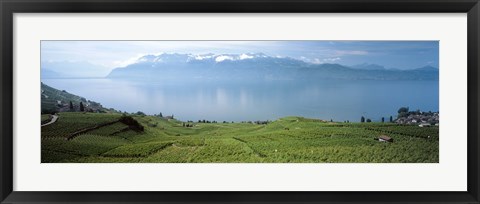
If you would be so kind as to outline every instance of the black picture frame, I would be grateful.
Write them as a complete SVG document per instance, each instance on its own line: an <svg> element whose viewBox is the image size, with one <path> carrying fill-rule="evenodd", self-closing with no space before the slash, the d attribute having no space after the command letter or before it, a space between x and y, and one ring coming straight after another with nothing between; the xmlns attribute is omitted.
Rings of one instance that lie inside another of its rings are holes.
<svg viewBox="0 0 480 204"><path fill-rule="evenodd" d="M1 20L1 53L0 57L1 71L0 140L0 203L160 203L342 203L479 203L479 133L478 129L479 103L479 82L480 74L479 70L480 46L479 19L480 7L479 0L335 0L183 0L47 0L0 0ZM467 177L468 181L468 188L466 192L25 192L13 191L13 122L13 77L13 14L18 13L150 13L154 12L181 13L193 12L250 13L260 12L273 13L309 13L313 12L340 13L415 13L419 12L432 13L467 13L468 23L468 155Z"/></svg>

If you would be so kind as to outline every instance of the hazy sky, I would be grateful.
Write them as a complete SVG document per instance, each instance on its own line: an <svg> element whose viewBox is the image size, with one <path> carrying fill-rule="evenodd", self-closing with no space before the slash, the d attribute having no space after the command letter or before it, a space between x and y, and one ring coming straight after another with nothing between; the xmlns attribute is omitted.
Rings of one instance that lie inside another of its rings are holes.
<svg viewBox="0 0 480 204"><path fill-rule="evenodd" d="M439 59L439 41L41 41L41 57L42 63L55 62L86 62L103 66L107 69L126 66L145 54L176 53L205 54L209 53L220 54L263 53L272 56L291 57L314 63L336 63L346 65L353 65L366 63L383 65L387 68L410 69L422 67L427 65L438 67Z"/></svg>

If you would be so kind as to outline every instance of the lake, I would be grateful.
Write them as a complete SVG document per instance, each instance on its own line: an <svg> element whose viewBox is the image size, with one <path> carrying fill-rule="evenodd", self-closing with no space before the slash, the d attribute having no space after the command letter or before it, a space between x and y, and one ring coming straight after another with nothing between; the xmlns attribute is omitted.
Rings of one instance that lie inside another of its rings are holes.
<svg viewBox="0 0 480 204"><path fill-rule="evenodd" d="M367 80L333 80L311 81L268 81L244 83L240 82L207 82L195 81L182 83L159 81L132 81L113 79L86 79L41 79L44 83L52 87L101 103L104 107L129 112L141 111L147 114L157 114L161 112L164 116L171 115L180 120L192 120L239 121L273 120L287 116L300 116L327 120L359 122L362 115L378 122L383 116L387 122L390 116L395 117L399 108L403 106L410 107L410 110L439 111L439 81L389 81Z"/></svg>

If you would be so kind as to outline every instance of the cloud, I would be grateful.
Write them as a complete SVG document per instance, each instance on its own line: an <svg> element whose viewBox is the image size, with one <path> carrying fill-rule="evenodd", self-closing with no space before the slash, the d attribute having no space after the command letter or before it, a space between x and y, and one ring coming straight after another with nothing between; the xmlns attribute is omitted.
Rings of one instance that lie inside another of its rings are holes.
<svg viewBox="0 0 480 204"><path fill-rule="evenodd" d="M156 56L163 54L163 52L158 52L154 53L143 53L137 54L133 57L131 57L125 60L118 60L114 61L111 63L113 67L125 67L131 64L133 64L143 60L145 60L146 59L141 59L145 56L151 55Z"/></svg>
<svg viewBox="0 0 480 204"><path fill-rule="evenodd" d="M328 62L333 62L341 60L341 58L340 57L336 57L334 58L329 58L323 59L323 61Z"/></svg>
<svg viewBox="0 0 480 204"><path fill-rule="evenodd" d="M240 58L240 60L247 59L251 59L254 57L246 54L241 54L239 58Z"/></svg>
<svg viewBox="0 0 480 204"><path fill-rule="evenodd" d="M336 56L353 55L365 55L370 54L366 51L360 50L336 50L335 52Z"/></svg>
<svg viewBox="0 0 480 204"><path fill-rule="evenodd" d="M222 55L215 58L216 63L217 62L221 62L225 60L234 60L233 57L229 56L224 56Z"/></svg>
<svg viewBox="0 0 480 204"><path fill-rule="evenodd" d="M315 64L321 64L322 62L323 61L317 58L314 59L309 62Z"/></svg>
<svg viewBox="0 0 480 204"><path fill-rule="evenodd" d="M310 59L303 56L299 58L301 59L301 60L308 63L317 64L331 63L341 60L341 58L340 57L328 58L321 59L317 58Z"/></svg>
<svg viewBox="0 0 480 204"><path fill-rule="evenodd" d="M215 55L213 54L208 54L204 55L194 55L194 59L197 60L201 60L213 58Z"/></svg>

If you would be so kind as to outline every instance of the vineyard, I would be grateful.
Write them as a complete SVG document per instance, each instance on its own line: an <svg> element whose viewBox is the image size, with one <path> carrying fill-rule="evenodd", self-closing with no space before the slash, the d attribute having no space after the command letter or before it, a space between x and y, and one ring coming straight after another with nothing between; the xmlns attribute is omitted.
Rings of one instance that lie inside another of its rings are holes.
<svg viewBox="0 0 480 204"><path fill-rule="evenodd" d="M54 123L48 126L42 127L42 138L49 138L51 137L64 138L70 134L82 129L91 127L105 123L114 121L119 119L121 115L117 114L107 114L85 113L74 113L67 112L59 114L59 119Z"/></svg>
<svg viewBox="0 0 480 204"><path fill-rule="evenodd" d="M132 116L144 127L143 131L136 130L121 122L122 114L106 113L59 113L58 122L42 127L42 163L63 162L90 163L99 162L187 163L439 163L439 126L424 127L401 125L390 123L337 123L299 117L287 117L265 124L241 123L191 123L193 127L185 127L181 121L150 116ZM393 143L375 140L382 134L394 139ZM69 140L65 138L80 130L87 130ZM47 117L42 115L42 120Z"/></svg>

